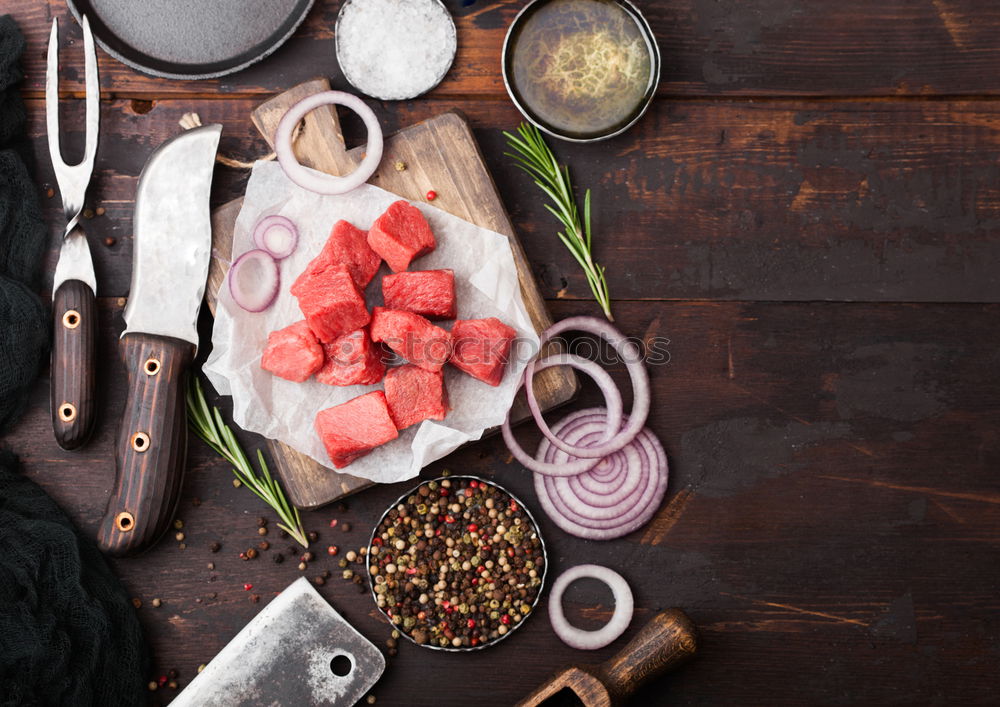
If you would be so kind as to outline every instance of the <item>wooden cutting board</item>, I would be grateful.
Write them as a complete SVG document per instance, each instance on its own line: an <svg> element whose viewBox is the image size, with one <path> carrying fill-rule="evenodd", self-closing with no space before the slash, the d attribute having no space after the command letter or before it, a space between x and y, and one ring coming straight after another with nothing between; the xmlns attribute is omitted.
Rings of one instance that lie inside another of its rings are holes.
<svg viewBox="0 0 1000 707"><path fill-rule="evenodd" d="M517 266L524 303L536 329L540 332L553 322L470 128L462 114L451 111L406 128L386 138L381 167L369 182L412 201L421 201L429 187L438 192L434 206L483 227L508 236ZM332 470L276 440L268 440L271 456L292 502L300 508L315 508L370 486L373 482ZM346 174L362 159L363 147L347 150L334 107L325 105L309 114L294 147L302 164L334 174ZM224 281L231 257L234 225L243 201L239 198L213 211L213 252L206 297L214 315L217 294ZM253 112L252 120L270 144L281 116L302 97L330 89L327 79L317 79L299 85L266 101ZM548 369L535 376L535 392L542 408L548 410L573 398L579 384L573 371L562 367ZM513 419L519 422L529 415L522 395L514 404ZM402 172L394 167L400 160L407 166Z"/></svg>

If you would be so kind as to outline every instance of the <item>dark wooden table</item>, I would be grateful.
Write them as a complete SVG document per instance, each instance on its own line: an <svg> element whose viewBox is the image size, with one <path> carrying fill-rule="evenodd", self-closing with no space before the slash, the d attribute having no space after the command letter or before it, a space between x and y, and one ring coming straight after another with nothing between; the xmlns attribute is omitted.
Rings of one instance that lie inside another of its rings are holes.
<svg viewBox="0 0 1000 707"><path fill-rule="evenodd" d="M618 322L629 335L669 338L670 364L651 368L655 399L650 424L666 445L673 469L668 501L650 526L616 543L580 542L542 520L556 572L584 560L617 567L636 591L637 625L661 607L681 606L697 621L703 641L698 660L646 689L635 704L927 704L996 702L1000 680L1000 382L1000 6L975 0L674 0L640 3L657 33L666 64L658 99L640 125L617 139L589 146L556 145L580 184L594 188L597 257L606 264ZM333 25L339 2L319 2L295 38L264 63L221 81L181 82L145 78L101 54L102 140L89 204L107 210L88 224L97 268L102 318L101 416L95 439L82 453L63 453L54 443L48 422L47 379L39 380L31 409L5 441L24 459L27 473L45 487L87 532L93 532L113 479L112 435L125 390L114 346L130 275L132 201L140 166L188 110L226 125L221 151L246 160L267 151L247 116L269 94L319 74L346 88L334 57ZM237 553L257 543L256 520L263 508L201 444L193 441L181 509L187 549L170 537L142 558L113 562L130 592L144 601L140 614L155 656L156 676L174 667L186 682L259 610L242 586L249 581L265 601L299 575L294 562L240 561ZM418 101L376 105L389 130L457 106L469 116L555 316L597 313L583 276L554 236L555 228L536 193L502 155L501 130L519 122L498 75L502 33L522 3L448 0L458 26L461 47L453 71L437 90ZM511 704L563 665L607 658L625 639L590 656L571 650L553 636L542 609L513 640L475 655L443 655L403 645L375 690L379 704L424 705ZM62 225L45 146L43 102L44 54L50 17L60 16L66 36L80 38L61 1L26 0L6 4L29 36L26 91L52 243ZM359 546L384 506L402 490L393 485L352 497L348 510L329 508L305 514L306 525L322 535L309 577L336 565L325 546ZM534 502L529 475L491 438L432 466L489 475ZM366 595L336 578L320 589L368 638L381 644L389 633ZM582 623L597 623L610 613L610 597L589 583L570 592L570 610ZM213 201L221 203L241 193L247 173L219 168ZM73 51L64 76L66 92L82 95L80 53ZM82 104L65 108L69 121L82 112ZM580 402L597 402L588 383ZM328 529L332 517L352 530Z"/></svg>

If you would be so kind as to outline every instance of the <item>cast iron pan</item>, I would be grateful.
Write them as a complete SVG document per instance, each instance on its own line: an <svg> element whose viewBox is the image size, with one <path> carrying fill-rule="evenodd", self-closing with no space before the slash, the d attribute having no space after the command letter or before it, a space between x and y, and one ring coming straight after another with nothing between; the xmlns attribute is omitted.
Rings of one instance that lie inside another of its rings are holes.
<svg viewBox="0 0 1000 707"><path fill-rule="evenodd" d="M213 78L236 72L268 56L289 38L306 16L315 0L67 0L68 7L79 22L82 13L88 16L94 36L105 51L122 62L144 73L158 77L181 79L200 79Z"/></svg>

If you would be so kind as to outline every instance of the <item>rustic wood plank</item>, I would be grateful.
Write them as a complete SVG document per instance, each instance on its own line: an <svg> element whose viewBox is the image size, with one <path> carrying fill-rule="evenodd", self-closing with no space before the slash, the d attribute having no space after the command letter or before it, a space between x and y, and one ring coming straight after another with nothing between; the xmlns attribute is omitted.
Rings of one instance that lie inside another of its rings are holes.
<svg viewBox="0 0 1000 707"><path fill-rule="evenodd" d="M382 165L369 181L409 200L424 200L426 180L431 180L443 191L434 206L509 237L525 306L536 331L541 332L553 323L531 270L467 123L456 113L445 113L405 128L386 138ZM372 485L368 480L329 469L280 441L271 439L268 444L291 501L299 507L315 508ZM295 147L299 159L308 166L336 174L349 173L362 159L363 146L347 151L336 110L329 105L309 113ZM212 308L231 258L237 203L221 206L213 219L213 258L206 297ZM284 112L306 96L330 89L326 79L317 79L297 86L270 99L253 111L252 120L269 143ZM569 401L578 389L575 373L568 369L551 369L541 372L533 382L540 407L547 410ZM526 400L516 399L510 414L517 421L528 416ZM403 172L396 169L398 160L408 166ZM556 352L555 343L546 352Z"/></svg>
<svg viewBox="0 0 1000 707"><path fill-rule="evenodd" d="M666 3L646 0L638 3L658 38L665 64L659 93L674 96L734 95L826 95L830 96L998 94L994 78L1000 71L1000 6L975 0L888 0L876 3L865 0L682 0ZM335 87L348 88L335 59L334 25L340 2L319 0L298 32L270 58L238 74L214 81L166 81L144 76L99 52L102 87L108 95L159 98L170 95L274 93L321 74L330 76ZM458 30L459 49L452 71L432 95L443 97L505 95L500 73L500 54L506 28L523 3L516 0L479 0L468 6L458 0L447 0ZM9 10L28 35L30 46L26 59L30 91L43 91L45 51L51 17L60 17L65 38L79 38L79 29L63 3L15 2ZM82 91L82 55L73 51L66 56L65 89Z"/></svg>
<svg viewBox="0 0 1000 707"><path fill-rule="evenodd" d="M659 102L632 132L599 146L554 145L559 156L572 166L576 184L593 188L596 257L607 264L611 295L622 300L651 298L764 300L999 301L1000 283L994 265L1000 258L1000 189L1000 107L990 102L884 101ZM180 130L175 123L186 110L197 110L205 122L224 122L222 152L246 160L270 151L248 120L256 100L160 100L148 113L137 114L128 100L104 104L102 142L89 204L107 207L106 215L88 221L101 295L124 295L128 289L131 255L130 226L135 185L142 162L160 141ZM456 107L468 117L545 297L590 299L583 274L555 237L555 224L536 189L505 157L501 130L517 125L517 113L507 103L426 101L397 105L380 115L390 132ZM45 186L54 184L47 155L41 102L31 101L31 126L40 177ZM219 168L214 187L215 204L241 195L247 172ZM44 200L52 240L45 271L53 272L60 219L58 195ZM344 120L349 144L361 142L364 133L356 122ZM426 183L418 193L434 187L446 204L453 197L441 183ZM112 247L102 245L105 235L118 239Z"/></svg>
<svg viewBox="0 0 1000 707"><path fill-rule="evenodd" d="M1000 381L982 373L996 366L999 305L779 303L618 302L619 322L628 334L668 339L669 364L650 366L654 405L650 423L671 457L671 483L667 503L652 524L622 540L600 544L573 539L539 517L555 571L586 560L625 572L636 594L637 622L624 639L583 659L596 662L611 656L655 610L679 605L693 617L704 639L701 657L643 692L635 704L726 704L929 703L946 694L948 702L990 703L999 687L993 657L1000 634L998 582L1000 505L994 472L1000 459L995 421L1000 413ZM230 470L194 439L181 505L187 550L169 537L141 558L113 561L127 587L145 602L139 613L155 654L154 676L176 667L184 684L263 606L250 603L245 581L266 601L300 574L292 561L273 564L274 548L248 563L237 554L259 542L255 520L263 508L246 489L232 488ZM563 666L581 662L581 654L561 644L550 631L544 597L538 613L513 639L485 652L454 657L403 645L375 691L379 704L512 704ZM39 379L26 417L4 440L25 461L25 472L48 490L86 532L93 534L113 481L114 419L126 396L122 366L112 354L122 302L101 299L100 389L105 394L94 440L79 454L60 451L51 435L46 402L48 381ZM320 591L367 637L381 645L389 631L366 595L339 579L336 559L363 542L382 510L406 484L369 489L349 500L350 508L305 512L306 527L321 534L308 578L329 568L335 575ZM496 479L538 509L529 475L508 460L501 439L491 439L461 451L424 474L447 467ZM587 627L609 616L609 598L583 582L567 595L570 617ZM588 311L585 302L552 302L558 318ZM598 392L587 382L578 405L596 404ZM341 555L332 559L322 551L329 543L340 545ZM256 436L242 435L250 450L262 444ZM271 530L272 548L288 546ZM624 385L624 371L617 366L611 373ZM221 553L208 552L212 541L222 542ZM538 437L521 430L526 444Z"/></svg>

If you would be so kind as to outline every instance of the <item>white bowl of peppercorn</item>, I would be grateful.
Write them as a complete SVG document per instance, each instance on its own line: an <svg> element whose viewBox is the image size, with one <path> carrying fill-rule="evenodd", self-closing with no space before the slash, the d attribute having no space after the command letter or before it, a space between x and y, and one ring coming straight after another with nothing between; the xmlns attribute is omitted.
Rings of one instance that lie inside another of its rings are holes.
<svg viewBox="0 0 1000 707"><path fill-rule="evenodd" d="M386 510L373 530L366 559L371 590L377 607L395 628L410 641L425 648L457 652L479 650L505 639L532 614L541 594L547 568L546 550L536 522L522 502L497 484L478 477L454 475L426 481L404 494Z"/></svg>

